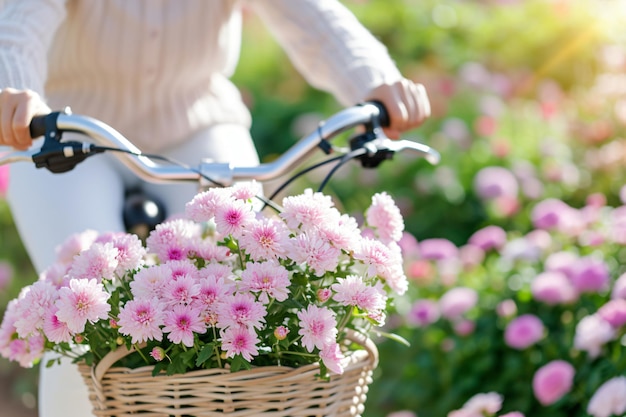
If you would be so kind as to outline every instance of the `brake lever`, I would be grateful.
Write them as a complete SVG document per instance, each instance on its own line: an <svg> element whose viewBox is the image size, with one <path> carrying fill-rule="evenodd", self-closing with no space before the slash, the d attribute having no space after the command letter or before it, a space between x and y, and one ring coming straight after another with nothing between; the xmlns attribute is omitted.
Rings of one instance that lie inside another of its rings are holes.
<svg viewBox="0 0 626 417"><path fill-rule="evenodd" d="M393 140L387 138L383 139L379 139L380 143L379 147L393 152L397 152L405 150L411 150L418 153L432 165L436 165L441 161L441 156L439 152L430 146L417 142L409 140Z"/></svg>
<svg viewBox="0 0 626 417"><path fill-rule="evenodd" d="M366 132L352 138L350 144L352 150L359 149L364 149L366 153L357 157L360 161L362 166L366 168L374 168L384 161L392 159L395 153L406 149L414 151L418 153L432 165L437 165L441 158L439 152L429 146L421 143L408 140L392 140L383 135L378 132Z"/></svg>
<svg viewBox="0 0 626 417"><path fill-rule="evenodd" d="M37 168L45 168L54 173L62 173L72 170L76 165L92 155L102 151L96 151L94 145L86 142L72 141L62 141L62 137L63 131L57 127L57 119L60 114L71 114L71 110L67 108L62 112L54 112L41 117L34 118L31 124L31 136L38 136L40 133L44 135L44 140L43 144L37 153L33 154L32 159Z"/></svg>

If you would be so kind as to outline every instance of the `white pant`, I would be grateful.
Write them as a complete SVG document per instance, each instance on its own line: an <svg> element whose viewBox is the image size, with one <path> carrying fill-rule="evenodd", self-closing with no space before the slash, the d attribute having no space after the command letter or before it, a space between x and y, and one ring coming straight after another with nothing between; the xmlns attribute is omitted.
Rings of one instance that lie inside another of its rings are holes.
<svg viewBox="0 0 626 417"><path fill-rule="evenodd" d="M41 272L54 262L56 247L72 234L92 229L102 232L124 230L122 211L125 190L138 185L159 198L170 215L182 212L185 204L193 197L197 190L197 184L178 184L174 185L148 184L139 180L122 165L105 154L91 157L69 172L61 174L54 174L25 163L13 164L10 169L8 199L17 228L37 272ZM258 164L258 157L248 130L240 125L218 125L197 133L182 145L160 153L190 165L197 165L201 158L208 158L218 162L230 162L235 165L251 166ZM85 417L91 415L91 408L87 396L87 391L75 366L68 362L45 369L45 358L40 368L39 403L39 416L44 417Z"/></svg>

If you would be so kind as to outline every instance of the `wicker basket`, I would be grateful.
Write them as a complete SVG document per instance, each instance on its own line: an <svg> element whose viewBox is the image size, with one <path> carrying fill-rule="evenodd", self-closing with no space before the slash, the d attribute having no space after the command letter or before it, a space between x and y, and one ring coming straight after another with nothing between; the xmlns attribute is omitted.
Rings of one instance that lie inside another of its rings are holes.
<svg viewBox="0 0 626 417"><path fill-rule="evenodd" d="M240 417L255 416L290 417L361 416L371 375L378 362L378 354L375 344L369 339L357 333L350 333L348 338L364 347L347 356L344 373L340 375L332 375L329 382L316 377L320 367L316 364L295 368L275 366L260 367L232 373L224 369L200 370L178 375L162 375L152 376L150 366L134 369L111 367L114 363L129 353L125 348L107 355L95 368L79 364L79 369L88 387L94 415L110 417L133 416L151 417L180 416L236 416Z"/></svg>

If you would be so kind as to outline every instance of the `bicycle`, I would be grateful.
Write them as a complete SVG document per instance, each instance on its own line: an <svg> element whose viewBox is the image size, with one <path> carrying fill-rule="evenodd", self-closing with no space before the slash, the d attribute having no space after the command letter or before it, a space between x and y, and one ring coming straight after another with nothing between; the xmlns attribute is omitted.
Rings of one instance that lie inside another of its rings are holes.
<svg viewBox="0 0 626 417"><path fill-rule="evenodd" d="M155 182L179 182L190 181L199 182L200 188L229 185L234 182L251 180L268 181L288 174L307 159L318 147L328 155L335 153L340 154L291 176L289 180L324 164L336 161L335 165L321 185L320 190L337 169L352 159L358 159L364 167L376 167L385 160L390 160L397 151L412 150L432 163L437 163L440 157L437 151L425 145L407 140L393 141L385 137L383 127L386 123L386 111L376 103L367 103L345 109L320 124L316 130L299 141L273 162L251 167L238 167L220 163L202 162L196 167L176 165L173 161L166 161L170 165L161 165L155 162L160 156L143 154L118 132L100 121L84 116L73 115L66 111L35 118L31 126L32 137L44 135L44 142L40 149L14 152L0 158L0 164L26 161L55 173L67 172L90 156L105 152L113 152L126 167L145 180ZM331 145L330 140L345 131L360 126L364 129L352 138L348 149L341 149ZM95 142L63 141L61 136L66 132L78 132L89 137ZM359 365L352 370L359 376L363 371ZM267 205L271 205L272 194L268 199L259 196ZM351 403L353 394L348 394ZM373 353L369 358L377 358ZM374 364L378 359L370 359ZM305 391L310 387L305 383ZM368 378L360 378L366 382Z"/></svg>

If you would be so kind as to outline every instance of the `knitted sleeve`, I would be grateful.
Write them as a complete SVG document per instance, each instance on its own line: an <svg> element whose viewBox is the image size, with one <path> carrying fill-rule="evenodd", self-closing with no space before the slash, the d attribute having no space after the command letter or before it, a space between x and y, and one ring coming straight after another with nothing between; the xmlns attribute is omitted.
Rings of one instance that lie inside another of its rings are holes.
<svg viewBox="0 0 626 417"><path fill-rule="evenodd" d="M47 51L58 26L65 16L65 0L0 0L0 88L12 87L21 89L26 88L31 89L43 95L46 73Z"/></svg>
<svg viewBox="0 0 626 417"><path fill-rule="evenodd" d="M383 83L391 83L401 78L400 73L385 47L366 29L346 7L336 0L251 0L248 4L258 14L281 45L296 68L312 86L330 92L344 105L351 105L360 101L375 87Z"/></svg>

